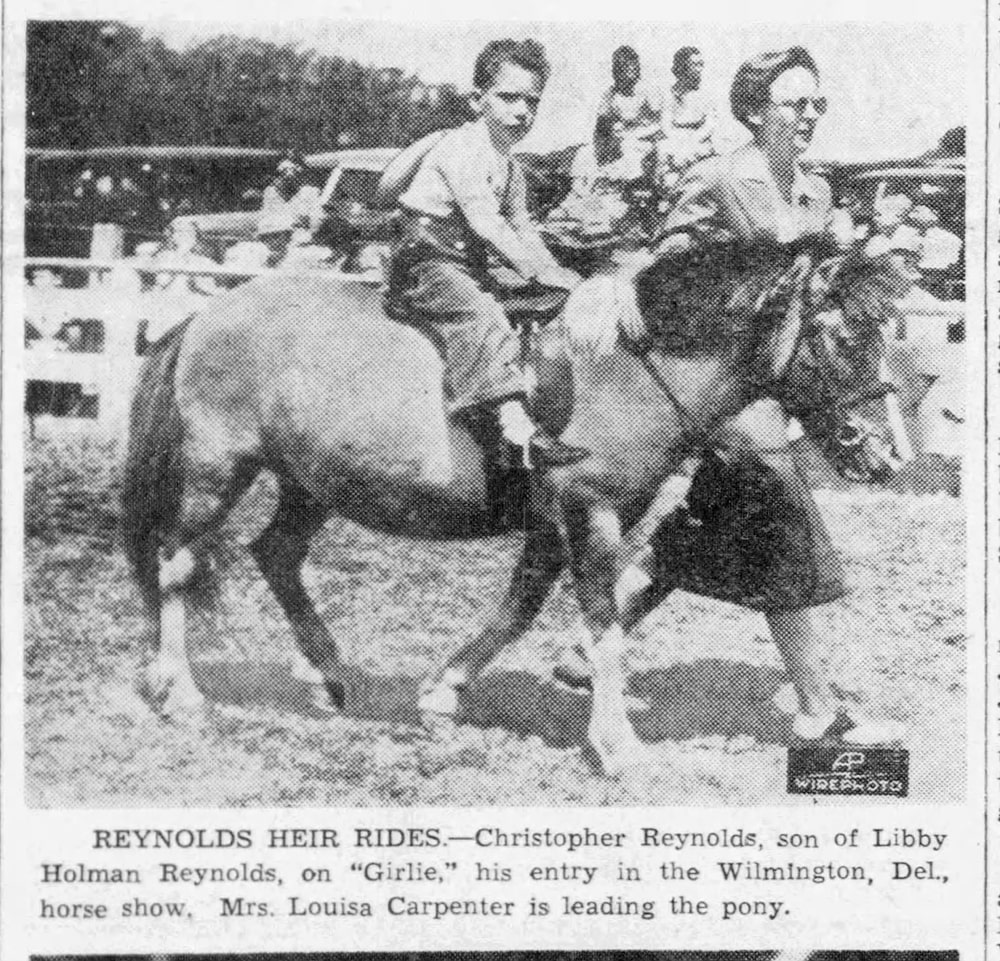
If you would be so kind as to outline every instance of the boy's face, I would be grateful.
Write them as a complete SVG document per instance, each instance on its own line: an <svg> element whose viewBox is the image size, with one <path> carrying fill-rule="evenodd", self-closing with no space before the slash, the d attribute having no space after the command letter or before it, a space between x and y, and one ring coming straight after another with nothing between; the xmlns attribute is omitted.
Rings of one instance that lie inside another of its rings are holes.
<svg viewBox="0 0 1000 961"><path fill-rule="evenodd" d="M537 74L511 63L503 63L493 84L477 94L477 105L486 122L494 141L498 146L511 145L521 140L531 129L536 115L544 84Z"/></svg>

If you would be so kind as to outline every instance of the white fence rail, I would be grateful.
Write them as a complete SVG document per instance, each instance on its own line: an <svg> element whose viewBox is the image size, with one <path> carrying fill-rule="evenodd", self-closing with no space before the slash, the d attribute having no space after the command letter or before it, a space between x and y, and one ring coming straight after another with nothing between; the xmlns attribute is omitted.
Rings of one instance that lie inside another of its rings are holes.
<svg viewBox="0 0 1000 961"><path fill-rule="evenodd" d="M65 429L68 425L112 433L121 429L141 357L136 353L142 332L151 341L210 301L211 294L193 288L189 278L209 278L232 285L275 270L158 263L154 260L89 259L37 257L24 259L26 278L26 319L36 334L25 353L30 404L33 384L35 404L46 391L39 385L64 385L72 400L60 414L74 413L72 399L91 417L47 416L45 410L29 410L32 431ZM904 414L916 449L952 456L961 455L965 400L965 348L948 335L964 318L964 303L942 303L919 291L907 305L901 337L890 345L890 368L899 387ZM377 282L377 273L346 273L331 268L295 267L278 269L284 274L322 275L331 279L353 284ZM84 272L91 279L84 288L57 286L55 277ZM148 277L175 276L167 286L149 284Z"/></svg>
<svg viewBox="0 0 1000 961"><path fill-rule="evenodd" d="M164 263L148 259L82 259L62 257L25 257L25 319L31 332L26 340L25 377L28 384L27 410L32 433L78 428L113 433L121 428L141 358L136 350L143 339L154 341L176 323L205 306L210 299L212 284L193 287L190 278L206 278L232 285L275 271L267 268L253 269ZM321 270L324 276L347 283L372 283L372 274L342 272L331 268L298 267L278 270L285 275L314 275ZM67 287L60 281L72 275L87 274L86 287ZM175 278L164 285L164 278Z"/></svg>

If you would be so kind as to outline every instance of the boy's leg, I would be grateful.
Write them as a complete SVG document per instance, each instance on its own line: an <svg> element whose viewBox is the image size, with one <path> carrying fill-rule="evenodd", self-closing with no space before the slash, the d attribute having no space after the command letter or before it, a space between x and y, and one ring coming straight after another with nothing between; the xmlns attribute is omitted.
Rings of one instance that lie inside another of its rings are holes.
<svg viewBox="0 0 1000 961"><path fill-rule="evenodd" d="M515 445L523 446L529 443L538 463L555 466L581 460L587 452L567 446L539 431L524 409L525 385L520 360L520 342L500 303L482 288L471 271L461 265L444 261L429 261L414 265L411 272L413 282L405 294L414 323L425 328L443 353L445 364L445 395L449 414L480 408L495 412L505 438Z"/></svg>

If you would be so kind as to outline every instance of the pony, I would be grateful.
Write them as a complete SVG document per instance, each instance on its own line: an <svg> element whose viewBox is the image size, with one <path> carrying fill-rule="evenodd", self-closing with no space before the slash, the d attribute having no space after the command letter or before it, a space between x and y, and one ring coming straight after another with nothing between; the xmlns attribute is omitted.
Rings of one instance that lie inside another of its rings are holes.
<svg viewBox="0 0 1000 961"><path fill-rule="evenodd" d="M316 695L336 710L345 702L345 668L302 583L301 570L311 539L334 514L391 535L413 538L480 539L519 528L524 545L504 599L479 632L426 684L419 706L429 713L452 714L460 689L527 630L562 570L570 569L588 633L585 646L594 671L589 739L605 772L618 776L634 761L640 747L626 715L622 669L624 635L615 595L616 567L624 538L684 459L710 443L713 430L762 395L779 396L841 468L872 477L898 463L897 440L877 401L887 391L880 306L893 268L887 263L836 253L817 239L792 246L731 250L648 271L637 287L648 310L648 337L641 345L621 339L605 354L575 348L561 317L542 328L531 347L534 413L548 429L593 452L583 463L547 471L514 473L499 488L469 430L443 416L440 359L433 345L412 327L386 317L376 286L313 274L271 275L221 295L152 347L133 396L122 488L123 544L144 602L150 654L141 683L146 694L167 716L197 709L204 701L191 675L186 646L186 611L225 517L261 471L272 471L280 490L274 517L248 549L290 622L298 647L322 678ZM686 314L688 333L722 305L727 335L678 345L676 317Z"/></svg>

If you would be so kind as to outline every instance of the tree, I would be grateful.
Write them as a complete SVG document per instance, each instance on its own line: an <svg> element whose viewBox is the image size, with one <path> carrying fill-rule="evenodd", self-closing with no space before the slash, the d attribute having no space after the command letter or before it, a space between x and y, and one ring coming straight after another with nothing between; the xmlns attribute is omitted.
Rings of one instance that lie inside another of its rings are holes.
<svg viewBox="0 0 1000 961"><path fill-rule="evenodd" d="M157 39L145 38L137 28L118 22L38 21L28 24L27 63L28 145L77 148L122 145L223 145L324 150L340 146L402 146L435 129L456 125L468 116L468 104L452 85L426 88L417 78L393 66L366 66L337 56L319 56L312 50L226 35L213 37L182 51L172 50Z"/></svg>

